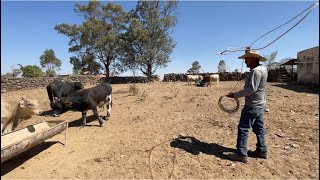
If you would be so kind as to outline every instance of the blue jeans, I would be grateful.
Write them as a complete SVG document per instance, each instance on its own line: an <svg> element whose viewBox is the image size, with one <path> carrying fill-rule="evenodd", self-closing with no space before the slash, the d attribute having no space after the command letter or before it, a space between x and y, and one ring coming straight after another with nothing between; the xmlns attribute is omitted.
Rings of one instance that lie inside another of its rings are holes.
<svg viewBox="0 0 320 180"><path fill-rule="evenodd" d="M264 108L254 108L246 106L242 109L240 121L238 127L237 148L237 153L241 156L247 157L247 144L249 131L252 126L253 131L256 135L257 139L256 150L260 153L265 153L267 152L267 148L265 144L264 121Z"/></svg>

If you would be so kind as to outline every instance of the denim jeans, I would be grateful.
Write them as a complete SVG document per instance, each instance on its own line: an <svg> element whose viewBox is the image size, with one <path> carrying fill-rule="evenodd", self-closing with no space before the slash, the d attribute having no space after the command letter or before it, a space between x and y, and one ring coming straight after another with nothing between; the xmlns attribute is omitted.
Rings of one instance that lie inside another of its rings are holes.
<svg viewBox="0 0 320 180"><path fill-rule="evenodd" d="M249 132L249 131L252 126L253 131L256 135L257 139L256 150L260 153L265 153L267 152L267 148L265 144L265 139L264 134L265 136L264 127L264 107L259 108L255 108L247 106L243 106L245 107L242 109L240 121L238 127L237 148L237 153L241 156L247 157L247 144Z"/></svg>

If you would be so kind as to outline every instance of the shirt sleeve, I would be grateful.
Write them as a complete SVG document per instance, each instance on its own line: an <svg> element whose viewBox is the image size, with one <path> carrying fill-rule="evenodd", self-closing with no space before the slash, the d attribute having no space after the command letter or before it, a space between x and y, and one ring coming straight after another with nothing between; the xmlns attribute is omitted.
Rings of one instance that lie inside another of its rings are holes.
<svg viewBox="0 0 320 180"><path fill-rule="evenodd" d="M234 97L236 98L245 97L243 96L248 96L256 92L260 83L262 76L262 72L261 72L258 70L251 70L253 71L249 74L248 83L248 84L244 89L234 93Z"/></svg>

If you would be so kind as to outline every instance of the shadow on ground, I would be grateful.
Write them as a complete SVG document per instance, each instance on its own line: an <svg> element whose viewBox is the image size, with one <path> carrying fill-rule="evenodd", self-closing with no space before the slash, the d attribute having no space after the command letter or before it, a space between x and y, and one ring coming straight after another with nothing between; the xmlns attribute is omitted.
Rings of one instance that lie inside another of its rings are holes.
<svg viewBox="0 0 320 180"><path fill-rule="evenodd" d="M281 84L271 84L274 86L282 88L293 91L299 93L307 93L318 94L319 96L319 87L313 86L301 85L286 83L288 84L285 83Z"/></svg>
<svg viewBox="0 0 320 180"><path fill-rule="evenodd" d="M24 168L23 166L24 162L25 162L37 155L43 151L49 148L53 145L57 143L61 143L58 141L52 141L48 142L44 142L22 153L12 158L1 164L1 176L2 176L21 166L20 168Z"/></svg>
<svg viewBox="0 0 320 180"><path fill-rule="evenodd" d="M99 123L98 124L98 119L93 115L89 116L87 116L86 121L86 125L84 126L93 126L100 127L100 125L98 125ZM80 119L69 122L68 126L71 127L79 127L83 126L83 121L82 116ZM103 120L104 124L102 125L106 125L105 124L107 120L106 120L101 116L100 116ZM97 124L96 125L89 124L92 123L94 121L96 121Z"/></svg>
<svg viewBox="0 0 320 180"><path fill-rule="evenodd" d="M234 153L237 151L234 149L225 147L215 143L210 143L202 142L193 137L189 136L182 136L174 140L170 143L170 146L173 147L181 149L194 155L198 155L200 152L203 153L210 155L213 155L222 159L227 159L227 157L224 153L228 152L232 152Z"/></svg>

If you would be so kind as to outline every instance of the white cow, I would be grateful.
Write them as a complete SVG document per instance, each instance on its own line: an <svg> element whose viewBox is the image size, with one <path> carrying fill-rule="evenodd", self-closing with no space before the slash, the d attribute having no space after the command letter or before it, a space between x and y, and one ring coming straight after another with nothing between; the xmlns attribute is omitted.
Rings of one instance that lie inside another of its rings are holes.
<svg viewBox="0 0 320 180"><path fill-rule="evenodd" d="M194 81L195 83L195 85L197 81L201 79L201 75L187 75L187 85L191 85L191 82Z"/></svg>
<svg viewBox="0 0 320 180"><path fill-rule="evenodd" d="M206 83L206 86L210 85L211 87L211 82L216 82L216 84L219 84L219 74L212 74L214 75L210 75L210 77L209 82L207 79ZM204 79L206 80L207 78Z"/></svg>
<svg viewBox="0 0 320 180"><path fill-rule="evenodd" d="M3 99L1 99L1 135L4 134L8 133L12 131L24 120L31 118L32 115L38 115L42 113L42 111L39 107L38 100L34 99L28 99L24 96L18 102L13 100Z"/></svg>

